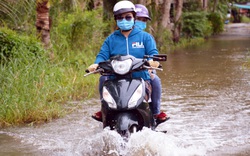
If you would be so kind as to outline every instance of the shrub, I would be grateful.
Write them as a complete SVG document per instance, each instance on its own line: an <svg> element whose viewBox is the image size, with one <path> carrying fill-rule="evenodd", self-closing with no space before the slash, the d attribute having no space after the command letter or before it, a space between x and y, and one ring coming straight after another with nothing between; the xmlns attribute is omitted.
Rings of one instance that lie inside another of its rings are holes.
<svg viewBox="0 0 250 156"><path fill-rule="evenodd" d="M58 25L53 27L52 32L52 37L53 41L58 44L53 45L60 49L65 49L70 48L73 50L81 50L94 47L99 49L100 47L99 46L102 42L104 37L103 33L107 28L107 23L102 22L101 14L101 10L96 10L92 11L85 11L83 12L81 11L63 15L59 17L58 21Z"/></svg>
<svg viewBox="0 0 250 156"><path fill-rule="evenodd" d="M212 31L212 26L211 24L206 17L206 13L202 12L186 12L188 13L183 13L182 30L184 36L188 38L199 37L206 37L211 35Z"/></svg>
<svg viewBox="0 0 250 156"><path fill-rule="evenodd" d="M212 24L212 26L213 34L217 34L221 32L223 32L224 28L224 24L223 19L220 15L219 13L211 13L207 16L208 18L208 19Z"/></svg>
<svg viewBox="0 0 250 156"><path fill-rule="evenodd" d="M14 58L20 57L20 55L29 55L29 58L39 55L44 52L39 42L37 42L36 38L32 37L24 36L19 36L17 33L6 28L0 28L0 64L5 63ZM23 53L27 52L26 53L26 54Z"/></svg>
<svg viewBox="0 0 250 156"><path fill-rule="evenodd" d="M157 32L159 33L156 35L157 42L157 46L160 53L166 53L172 50L172 49L174 45L172 38L172 34L169 30L165 29L166 30L161 30L161 33Z"/></svg>
<svg viewBox="0 0 250 156"><path fill-rule="evenodd" d="M87 66L93 63L96 55L99 51L102 44L104 40L104 32L106 31L108 24L104 22L101 17L102 10L95 10L91 11L83 11L75 12L67 14L63 14L57 18L57 25L53 26L51 33L51 40L53 43L56 59L66 66L71 65L79 69L83 65Z"/></svg>

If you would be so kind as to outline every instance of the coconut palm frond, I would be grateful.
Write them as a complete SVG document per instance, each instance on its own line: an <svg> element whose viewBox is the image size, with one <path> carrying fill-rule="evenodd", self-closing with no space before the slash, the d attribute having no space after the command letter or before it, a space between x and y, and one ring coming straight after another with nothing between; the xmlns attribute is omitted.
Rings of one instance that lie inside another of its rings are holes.
<svg viewBox="0 0 250 156"><path fill-rule="evenodd" d="M5 0L1 0L3 1L0 1L0 9L3 14L7 16L16 24L18 20L19 22L20 20L18 16L19 11L16 9L14 5L11 5L11 3Z"/></svg>
<svg viewBox="0 0 250 156"><path fill-rule="evenodd" d="M32 9L33 11L36 3L36 0L26 0L22 3L25 3L23 5L27 7L24 7L25 12L29 13L30 11L31 13Z"/></svg>

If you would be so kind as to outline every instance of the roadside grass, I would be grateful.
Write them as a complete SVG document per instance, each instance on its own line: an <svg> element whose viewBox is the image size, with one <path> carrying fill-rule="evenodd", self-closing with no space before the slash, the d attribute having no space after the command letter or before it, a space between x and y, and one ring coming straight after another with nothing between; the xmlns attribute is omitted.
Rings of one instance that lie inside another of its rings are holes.
<svg viewBox="0 0 250 156"><path fill-rule="evenodd" d="M181 38L180 42L174 46L176 47L174 48L184 48L189 46L193 46L201 44L205 42L205 39L201 37L196 37L194 38L189 39L185 38Z"/></svg>
<svg viewBox="0 0 250 156"><path fill-rule="evenodd" d="M0 95L0 128L3 127L21 125L32 125L51 121L53 119L61 117L77 109L80 105L70 105L70 101L80 101L88 99L97 92L97 86L99 79L99 75L92 75L84 78L85 69L94 62L95 57L104 39L103 32L109 27L101 19L102 10L96 10L94 11L78 11L70 13L58 15L50 32L51 36L52 47L47 52L36 38L36 34L31 34L27 32L18 33L5 27L0 27ZM52 51L54 55L52 60L49 56ZM35 30L28 32L36 32Z"/></svg>
<svg viewBox="0 0 250 156"><path fill-rule="evenodd" d="M65 60L60 59L59 55L56 55L55 60L48 60L48 52L43 49L39 42L29 36L21 36L7 29L0 29L0 40L1 44L0 59L0 92L1 96L0 101L0 127L13 126L11 125L37 124L51 121L52 119L61 117L72 111L77 106L71 107L66 107L68 101L80 101L91 97L96 90L96 84L98 83L98 79L95 75L88 77L83 77L86 67L93 62L95 55L94 53L84 53L78 52L82 56L76 55L74 53L69 56L71 59L77 56L77 60L83 60L84 63L73 61L69 59ZM69 49L65 49L65 51L69 51ZM55 51L56 54L60 52Z"/></svg>
<svg viewBox="0 0 250 156"><path fill-rule="evenodd" d="M95 89L95 88L92 89L88 86L94 86L98 82L93 80L93 78L83 78L84 72L68 67L66 68L48 63L43 62L40 60L34 60L29 62L29 64L24 64L18 61L9 62L9 66L1 66L1 84L0 117L1 126L18 125L26 123L37 123L50 121L51 119L61 117L71 110L64 109L64 105L67 101L76 100L82 100L92 95Z"/></svg>

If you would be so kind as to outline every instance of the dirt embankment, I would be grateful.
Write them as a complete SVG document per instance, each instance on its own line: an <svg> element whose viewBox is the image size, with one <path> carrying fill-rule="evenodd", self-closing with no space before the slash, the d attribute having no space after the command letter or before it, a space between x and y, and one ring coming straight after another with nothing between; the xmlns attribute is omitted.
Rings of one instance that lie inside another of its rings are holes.
<svg viewBox="0 0 250 156"><path fill-rule="evenodd" d="M225 30L221 35L239 36L240 38L240 36L243 37L250 37L250 23L233 23L231 24L225 24L224 30Z"/></svg>

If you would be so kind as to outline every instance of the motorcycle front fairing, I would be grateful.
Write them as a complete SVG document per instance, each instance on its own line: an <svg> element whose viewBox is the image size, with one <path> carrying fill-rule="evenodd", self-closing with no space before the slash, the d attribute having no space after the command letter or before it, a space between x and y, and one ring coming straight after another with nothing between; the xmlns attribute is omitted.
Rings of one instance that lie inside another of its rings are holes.
<svg viewBox="0 0 250 156"><path fill-rule="evenodd" d="M133 125L138 125L140 129L144 126L151 127L152 123L151 118L152 118L148 103L144 102L145 92L145 84L144 80L140 79L133 79L130 78L126 79L119 79L109 80L105 82L103 88L105 88L104 92L108 92L112 97L112 101L105 101L105 98L101 99L102 103L103 125L103 127L109 126L115 128L115 125L118 130L122 130L127 127L128 128ZM136 97L135 93L141 96L140 97ZM142 92L141 94L136 92Z"/></svg>
<svg viewBox="0 0 250 156"><path fill-rule="evenodd" d="M124 55L126 56L118 55L116 56L114 56L109 60L101 62L98 65L99 67L104 70L104 71L100 73L105 73L105 75L110 74L114 74L118 76L119 75L117 72L116 74L112 65L112 62L115 61L119 61L121 62L127 60L132 60L133 63L129 72L129 73L124 74L120 75L123 76L127 75L127 76L131 74L131 72L137 71L139 70L140 72L141 68L140 67L144 64L146 63L141 59L138 59L130 55Z"/></svg>

